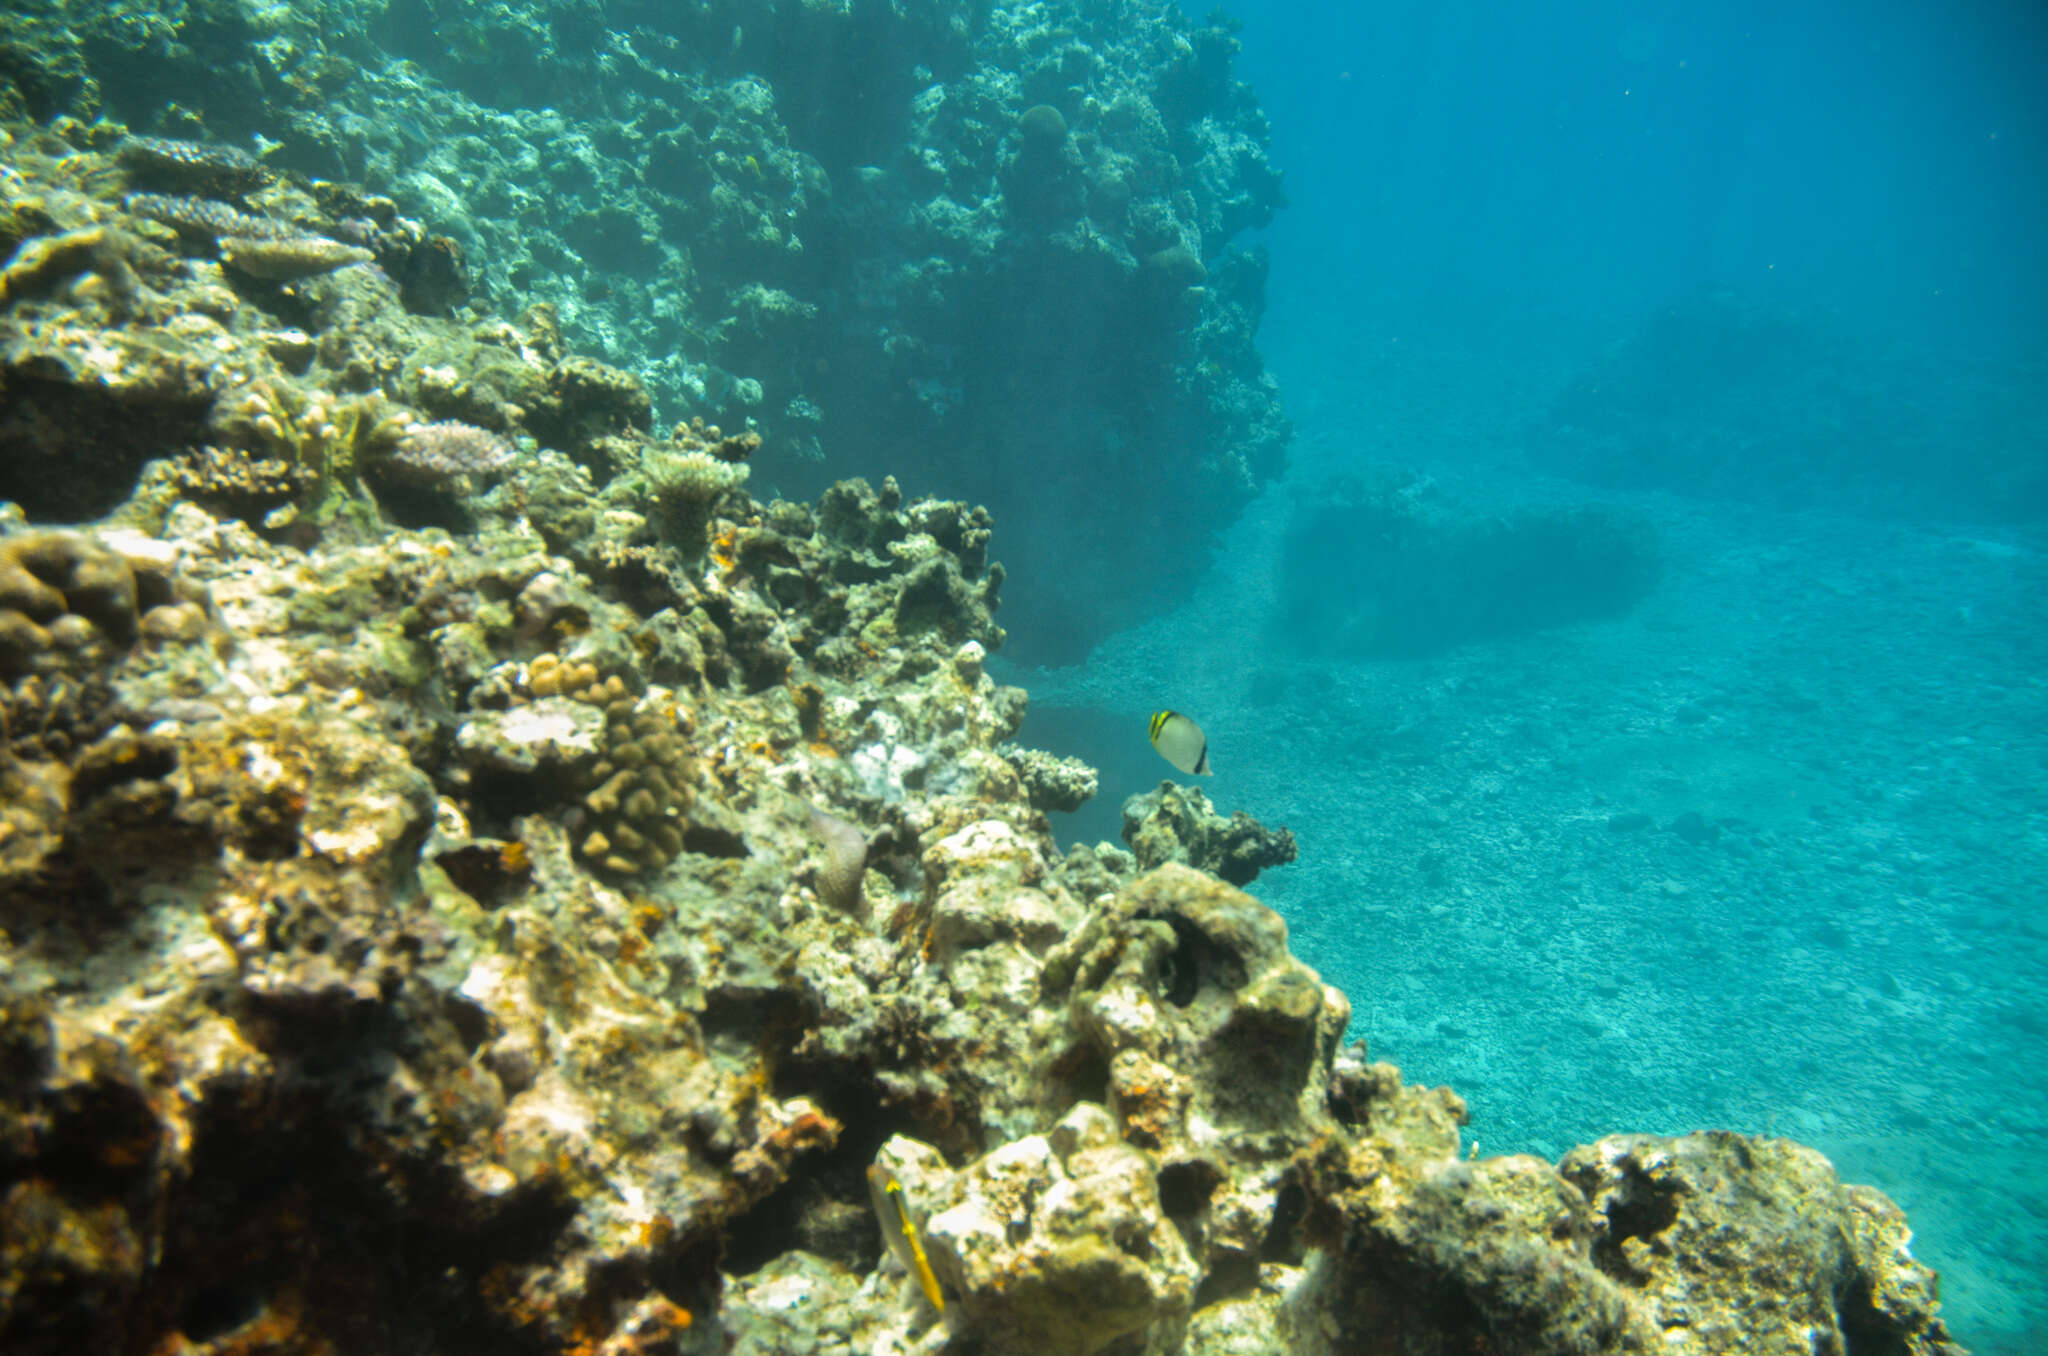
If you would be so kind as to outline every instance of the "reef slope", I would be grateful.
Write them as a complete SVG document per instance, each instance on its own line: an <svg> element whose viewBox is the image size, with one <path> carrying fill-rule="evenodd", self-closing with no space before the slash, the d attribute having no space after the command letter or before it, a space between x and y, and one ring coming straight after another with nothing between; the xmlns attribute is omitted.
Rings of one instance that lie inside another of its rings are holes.
<svg viewBox="0 0 2048 1356"><path fill-rule="evenodd" d="M209 147L134 140L96 154L23 133L0 183L0 449L6 452L0 586L0 1346L17 1353L629 1353L796 1352L1953 1353L1900 1212L1796 1144L1721 1134L1610 1137L1552 1163L1461 1154L1462 1104L1342 1045L1350 1005L1289 951L1283 920L1238 888L1296 846L1174 789L1133 803L1122 848L1056 850L1043 811L1088 794L1089 769L1011 746L1027 697L985 672L1004 577L985 510L848 480L808 504L755 500L745 486L760 440L696 422L658 431L636 379L571 351L544 306L512 319L446 316L427 285L447 251L387 201L267 174Z"/></svg>

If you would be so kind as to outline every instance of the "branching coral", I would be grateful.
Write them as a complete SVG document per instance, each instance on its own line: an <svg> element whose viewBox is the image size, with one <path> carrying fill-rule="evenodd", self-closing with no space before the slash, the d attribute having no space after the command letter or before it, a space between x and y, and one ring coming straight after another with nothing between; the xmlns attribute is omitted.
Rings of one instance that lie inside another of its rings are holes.
<svg viewBox="0 0 2048 1356"><path fill-rule="evenodd" d="M643 455L642 470L660 512L663 537L692 557L703 550L712 507L720 496L746 481L750 467L725 461L707 451L654 447Z"/></svg>

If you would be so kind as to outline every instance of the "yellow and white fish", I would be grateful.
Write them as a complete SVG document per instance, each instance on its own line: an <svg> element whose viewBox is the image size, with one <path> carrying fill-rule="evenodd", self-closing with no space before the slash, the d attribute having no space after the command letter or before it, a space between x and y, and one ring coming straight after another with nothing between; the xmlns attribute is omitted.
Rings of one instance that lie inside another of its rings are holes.
<svg viewBox="0 0 2048 1356"><path fill-rule="evenodd" d="M884 1241L908 1270L917 1277L926 1298L936 1311L943 1313L945 1307L943 1294L905 1200L902 1184L877 1163L867 1168L872 1203L882 1228Z"/></svg>
<svg viewBox="0 0 2048 1356"><path fill-rule="evenodd" d="M1206 737L1200 727L1191 719L1175 711L1164 710L1153 713L1150 722L1150 737L1152 745L1166 760L1184 773L1199 776L1211 775L1212 771L1208 758Z"/></svg>

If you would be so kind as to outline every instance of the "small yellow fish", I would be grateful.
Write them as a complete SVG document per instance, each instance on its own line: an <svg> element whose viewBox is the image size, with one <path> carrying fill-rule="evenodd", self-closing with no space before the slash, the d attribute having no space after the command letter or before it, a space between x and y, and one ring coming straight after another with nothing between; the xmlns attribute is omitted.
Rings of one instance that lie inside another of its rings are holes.
<svg viewBox="0 0 2048 1356"><path fill-rule="evenodd" d="M902 1184L879 1165L868 1167L868 1177L876 1213L883 1227L884 1238L892 1250L917 1277L926 1298L936 1311L943 1313L945 1307L943 1294L922 1244L918 1229L909 1213ZM900 1232L900 1240L891 1234Z"/></svg>
<svg viewBox="0 0 2048 1356"><path fill-rule="evenodd" d="M1183 773L1200 776L1211 775L1212 771L1208 760L1206 738L1199 726L1191 719L1175 711L1164 710L1153 713L1150 722L1150 739L1156 750L1168 761Z"/></svg>

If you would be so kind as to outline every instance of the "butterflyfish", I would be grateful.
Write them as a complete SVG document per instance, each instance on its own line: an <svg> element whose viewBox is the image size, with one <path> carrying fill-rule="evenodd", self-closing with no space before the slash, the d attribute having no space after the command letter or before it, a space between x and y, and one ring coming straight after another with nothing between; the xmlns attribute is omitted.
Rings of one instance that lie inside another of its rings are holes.
<svg viewBox="0 0 2048 1356"><path fill-rule="evenodd" d="M868 1167L868 1178L874 1207L883 1229L884 1240L899 1259L917 1277L926 1299L941 1314L945 1307L943 1294L922 1243L918 1229L909 1212L901 1182L878 1164Z"/></svg>
<svg viewBox="0 0 2048 1356"><path fill-rule="evenodd" d="M1184 773L1201 776L1213 773L1208 759L1206 738L1199 726L1187 716L1171 710L1154 712L1150 721L1150 737L1152 745L1167 761Z"/></svg>

